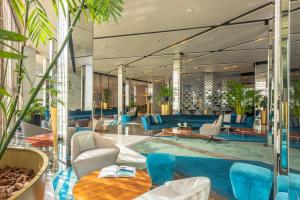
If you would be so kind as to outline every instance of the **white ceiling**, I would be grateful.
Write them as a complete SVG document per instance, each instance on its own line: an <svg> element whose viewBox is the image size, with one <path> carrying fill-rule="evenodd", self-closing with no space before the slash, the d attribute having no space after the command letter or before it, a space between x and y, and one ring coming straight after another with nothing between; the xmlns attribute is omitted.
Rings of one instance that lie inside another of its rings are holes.
<svg viewBox="0 0 300 200"><path fill-rule="evenodd" d="M273 17L274 6L271 0L253 0L249 1L243 0L162 0L125 0L123 15L116 24L113 20L108 23L99 25L93 25L82 20L74 32L73 37L76 61L76 66L79 67L85 64L93 64L94 71L116 75L118 65L126 65L126 77L150 81L165 80L167 76L171 76L173 59L173 54L179 52L183 53L182 73L213 72L220 72L226 74L235 74L254 71L253 63L267 60L268 34L268 25L263 21ZM293 66L300 66L300 34L291 35L291 51L292 57L291 62ZM300 33L300 11L298 10L291 14L291 33ZM300 1L292 1L291 10L300 8ZM51 19L56 23L52 12ZM92 43L91 37L95 38Z"/></svg>
<svg viewBox="0 0 300 200"><path fill-rule="evenodd" d="M182 71L185 73L193 73L207 71L242 73L245 72L253 71L253 63L265 60L267 59L267 39L266 39L268 27L264 21L252 23L242 23L245 22L272 18L274 8L271 1L261 0L243 1L245 0L204 0L200 1L196 0L166 0L162 1L158 0L146 0L142 1L128 0L125 2L123 15L119 20L117 25L114 21L101 25L94 25L94 40L93 63L95 71L116 75L116 70L119 64L126 65L126 76L151 81L159 79L165 79L166 76L171 76L173 59L173 53L183 53L183 64ZM223 24L229 20L230 24ZM239 66L236 68L229 68L232 66Z"/></svg>

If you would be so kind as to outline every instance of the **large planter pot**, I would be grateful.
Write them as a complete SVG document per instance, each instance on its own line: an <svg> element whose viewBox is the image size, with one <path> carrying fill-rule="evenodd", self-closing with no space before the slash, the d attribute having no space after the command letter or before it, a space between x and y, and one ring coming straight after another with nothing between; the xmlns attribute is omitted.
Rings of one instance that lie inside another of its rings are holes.
<svg viewBox="0 0 300 200"><path fill-rule="evenodd" d="M41 115L33 115L32 117L31 115L30 122L29 123L39 126L41 126Z"/></svg>
<svg viewBox="0 0 300 200"><path fill-rule="evenodd" d="M108 109L109 108L109 104L107 103L102 103L102 108L104 109Z"/></svg>
<svg viewBox="0 0 300 200"><path fill-rule="evenodd" d="M261 117L261 123L262 125L266 125L267 123L267 111L266 110L262 110L260 111Z"/></svg>
<svg viewBox="0 0 300 200"><path fill-rule="evenodd" d="M161 114L164 115L169 115L170 113L170 105L168 104L162 104L161 107Z"/></svg>
<svg viewBox="0 0 300 200"><path fill-rule="evenodd" d="M57 122L57 109L56 107L52 107L50 108L51 116L51 123L52 131L53 139L54 155L57 155L58 151L58 138L57 131L58 127Z"/></svg>
<svg viewBox="0 0 300 200"><path fill-rule="evenodd" d="M13 194L9 199L10 200L16 199L19 200L37 200L44 199L45 185L45 173L48 163L48 157L42 152L36 149L30 148L8 148L4 154L4 155L0 161L0 168L4 168L2 167L6 166L22 168L30 169L34 170L35 176L31 181L27 183L25 187L18 191Z"/></svg>

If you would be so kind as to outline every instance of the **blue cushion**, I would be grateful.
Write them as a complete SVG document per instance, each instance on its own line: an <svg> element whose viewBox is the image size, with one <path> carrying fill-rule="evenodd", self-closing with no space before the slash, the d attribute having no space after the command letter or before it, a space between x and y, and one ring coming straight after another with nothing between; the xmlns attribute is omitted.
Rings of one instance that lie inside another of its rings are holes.
<svg viewBox="0 0 300 200"><path fill-rule="evenodd" d="M268 169L254 165L242 163L234 163L230 169L230 179L232 186L233 192L236 199L245 200L268 200L271 192L272 184L272 176L273 178L272 172Z"/></svg>
<svg viewBox="0 0 300 200"><path fill-rule="evenodd" d="M276 199L277 200L289 200L289 197L288 193L284 192L279 192L278 194L277 192ZM290 198L290 200L294 200L292 199Z"/></svg>
<svg viewBox="0 0 300 200"><path fill-rule="evenodd" d="M157 116L158 123L161 124L163 123L161 116L162 115L157 114L156 116Z"/></svg>
<svg viewBox="0 0 300 200"><path fill-rule="evenodd" d="M175 156L169 154L159 153L152 153L154 154L149 154L147 157L146 163L148 172L152 180L152 183L156 185L163 185L165 182L173 180L174 176L176 161L176 160Z"/></svg>
<svg viewBox="0 0 300 200"><path fill-rule="evenodd" d="M131 121L131 116L127 115L122 115L121 120L122 118L122 122L127 122Z"/></svg>
<svg viewBox="0 0 300 200"><path fill-rule="evenodd" d="M246 124L248 128L252 128L254 123L254 117L250 117L248 116L245 121L245 125Z"/></svg>
<svg viewBox="0 0 300 200"><path fill-rule="evenodd" d="M234 123L236 122L236 114L231 114L231 122Z"/></svg>
<svg viewBox="0 0 300 200"><path fill-rule="evenodd" d="M155 124L154 116L150 115L148 117L150 121L150 125Z"/></svg>
<svg viewBox="0 0 300 200"><path fill-rule="evenodd" d="M92 131L92 129L88 127L75 127L75 132L86 131Z"/></svg>

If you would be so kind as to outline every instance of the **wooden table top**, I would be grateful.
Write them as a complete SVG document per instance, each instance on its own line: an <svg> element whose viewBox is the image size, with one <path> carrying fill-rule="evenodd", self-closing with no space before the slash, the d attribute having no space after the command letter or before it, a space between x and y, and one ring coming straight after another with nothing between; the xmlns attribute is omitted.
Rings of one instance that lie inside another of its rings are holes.
<svg viewBox="0 0 300 200"><path fill-rule="evenodd" d="M136 176L132 178L96 178L99 174L99 170L92 172L85 176L80 179L73 189L73 195L75 200L131 200L145 193L151 189L152 184L151 179L148 174L144 171L138 170L136 172Z"/></svg>

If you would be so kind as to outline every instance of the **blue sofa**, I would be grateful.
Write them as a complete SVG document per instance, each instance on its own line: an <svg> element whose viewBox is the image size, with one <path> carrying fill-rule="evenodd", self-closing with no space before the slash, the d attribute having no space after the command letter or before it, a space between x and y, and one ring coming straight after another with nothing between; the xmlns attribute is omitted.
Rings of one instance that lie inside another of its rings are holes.
<svg viewBox="0 0 300 200"><path fill-rule="evenodd" d="M176 124L187 122L188 126L190 126L193 128L199 128L205 123L212 123L219 118L218 117L217 115L160 115L161 117L162 122L157 124L152 121L149 116L143 116L141 117L141 121L145 130L145 131L154 130L160 130L166 128L170 128L179 126Z"/></svg>
<svg viewBox="0 0 300 200"><path fill-rule="evenodd" d="M242 122L240 123L236 123L236 114L231 114L231 122L223 122L223 125L230 125L232 129L233 128L253 128L253 126L255 119L253 116L247 116L243 124Z"/></svg>
<svg viewBox="0 0 300 200"><path fill-rule="evenodd" d="M78 110L74 110L76 111L70 111L68 112L69 118L69 120L76 120L91 119L92 115L92 111L90 110L82 110L84 111ZM116 115L117 113L117 108L111 108L107 109L103 109L102 112L103 116L109 116ZM101 114L101 109L95 109L95 113L96 117L99 117Z"/></svg>

